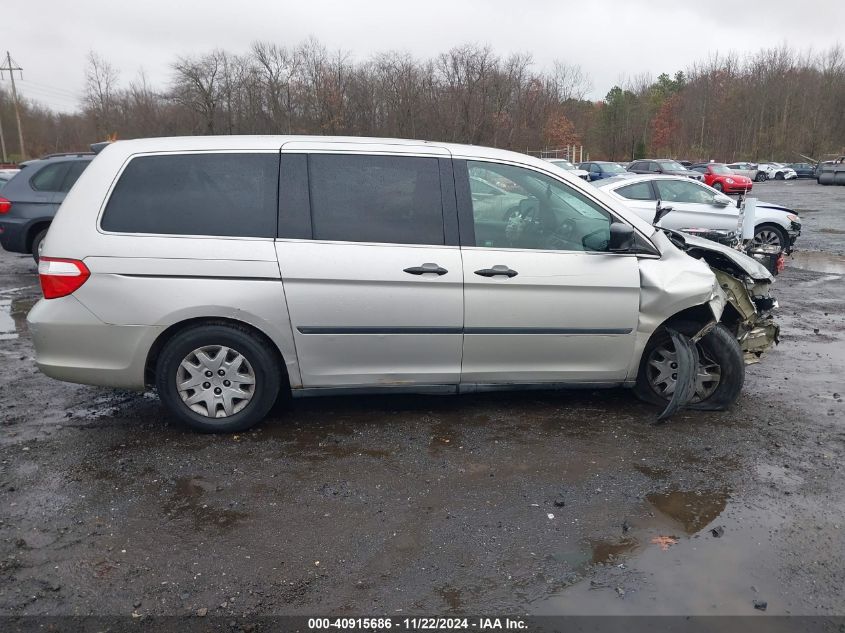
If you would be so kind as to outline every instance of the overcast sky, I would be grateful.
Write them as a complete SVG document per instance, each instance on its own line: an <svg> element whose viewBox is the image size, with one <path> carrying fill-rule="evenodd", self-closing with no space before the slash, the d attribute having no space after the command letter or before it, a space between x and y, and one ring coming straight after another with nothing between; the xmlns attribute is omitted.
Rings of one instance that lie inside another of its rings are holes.
<svg viewBox="0 0 845 633"><path fill-rule="evenodd" d="M463 43L490 44L499 55L522 51L532 54L538 70L549 67L555 58L584 67L593 84L589 97L600 98L621 79L644 73L672 73L717 52L749 52L786 43L795 48L822 50L843 40L842 0L748 0L695 2L681 0L353 0L204 0L5 0L0 15L0 53L8 49L24 71L20 89L28 97L58 109L74 110L83 89L86 54L93 49L119 69L124 84L143 69L154 87L167 84L171 64L177 56L199 54L219 47L238 54L247 50L258 39L292 46L313 34L330 49L344 49L357 61L382 50L406 50L418 57L428 57ZM9 88L8 73L0 85Z"/></svg>

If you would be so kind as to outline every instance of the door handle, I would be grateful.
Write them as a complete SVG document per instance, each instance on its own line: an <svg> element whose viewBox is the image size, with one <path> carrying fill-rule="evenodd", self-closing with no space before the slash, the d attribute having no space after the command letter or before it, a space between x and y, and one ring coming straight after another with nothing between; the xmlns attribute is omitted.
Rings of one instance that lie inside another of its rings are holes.
<svg viewBox="0 0 845 633"><path fill-rule="evenodd" d="M474 273L484 277L505 276L509 278L515 277L518 273L507 266L503 265L496 265L491 268L478 270Z"/></svg>
<svg viewBox="0 0 845 633"><path fill-rule="evenodd" d="M420 275L432 273L441 276L448 273L447 269L441 267L435 263L425 263L421 266L405 268L403 271L413 275Z"/></svg>

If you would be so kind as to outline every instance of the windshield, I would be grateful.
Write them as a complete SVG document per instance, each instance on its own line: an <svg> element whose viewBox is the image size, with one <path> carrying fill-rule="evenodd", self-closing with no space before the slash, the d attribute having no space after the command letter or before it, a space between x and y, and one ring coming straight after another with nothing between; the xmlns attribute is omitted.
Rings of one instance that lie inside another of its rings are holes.
<svg viewBox="0 0 845 633"><path fill-rule="evenodd" d="M619 174L627 173L625 169L619 165L612 163L606 163L601 165L604 172L608 173L612 173Z"/></svg>
<svg viewBox="0 0 845 633"><path fill-rule="evenodd" d="M728 167L724 165L717 164L715 165L710 165L711 172L715 174L726 175L732 175L733 173Z"/></svg>
<svg viewBox="0 0 845 633"><path fill-rule="evenodd" d="M685 171L685 168L681 164L674 161L659 161L658 163L663 171Z"/></svg>
<svg viewBox="0 0 845 633"><path fill-rule="evenodd" d="M552 160L551 163L561 168L568 170L574 170L575 166L567 160Z"/></svg>

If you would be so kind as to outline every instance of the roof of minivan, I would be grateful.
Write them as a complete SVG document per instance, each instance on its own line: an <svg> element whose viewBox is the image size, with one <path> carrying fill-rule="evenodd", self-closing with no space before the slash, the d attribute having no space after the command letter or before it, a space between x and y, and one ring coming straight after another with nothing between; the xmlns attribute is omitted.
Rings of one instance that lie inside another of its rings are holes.
<svg viewBox="0 0 845 633"><path fill-rule="evenodd" d="M426 148L427 153L449 155L456 157L472 157L514 161L544 167L549 166L547 161L521 153L489 147L421 140L368 137L362 137L287 135L220 135L218 136L192 136L148 138L116 141L103 150L112 153L118 148L127 154L168 151L202 150L271 150L280 148L295 149L301 144L308 144L309 148L325 151L331 149L333 145L360 145L362 149L375 149L377 145L386 150L394 149L400 152L404 150L417 151Z"/></svg>

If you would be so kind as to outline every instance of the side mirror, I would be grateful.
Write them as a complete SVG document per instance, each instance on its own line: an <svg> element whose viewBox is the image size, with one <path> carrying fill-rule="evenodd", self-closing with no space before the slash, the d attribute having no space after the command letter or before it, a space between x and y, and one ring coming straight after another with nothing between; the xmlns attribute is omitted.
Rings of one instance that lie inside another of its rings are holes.
<svg viewBox="0 0 845 633"><path fill-rule="evenodd" d="M673 210L673 206L662 206L662 201L658 200L656 207L656 212L652 224L657 225L660 220Z"/></svg>
<svg viewBox="0 0 845 633"><path fill-rule="evenodd" d="M627 224L617 222L610 225L609 252L627 252L633 247L635 239L634 228Z"/></svg>
<svg viewBox="0 0 845 633"><path fill-rule="evenodd" d="M725 207L731 204L732 200L725 196L715 196L713 200L713 204L721 207Z"/></svg>

